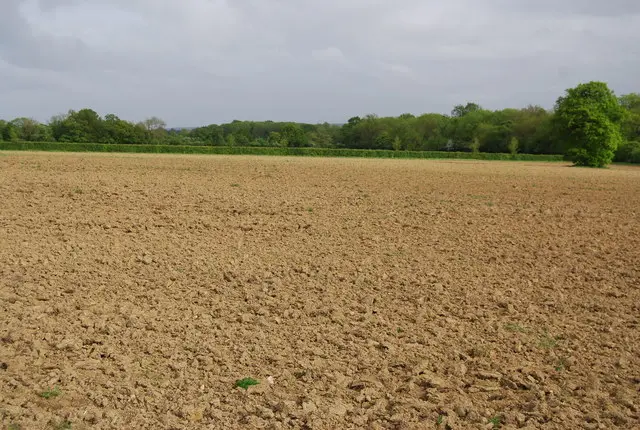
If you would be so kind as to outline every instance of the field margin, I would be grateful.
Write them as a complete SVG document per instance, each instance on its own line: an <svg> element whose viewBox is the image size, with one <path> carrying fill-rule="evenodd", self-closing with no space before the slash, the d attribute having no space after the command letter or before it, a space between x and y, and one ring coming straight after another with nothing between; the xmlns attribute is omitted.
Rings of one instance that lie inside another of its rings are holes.
<svg viewBox="0 0 640 430"><path fill-rule="evenodd" d="M161 145L77 143L47 142L0 142L0 150L68 152L140 153L238 155L293 156L322 157L393 158L408 159L457 159L490 160L531 161L556 162L566 161L565 157L561 155L520 154L490 153L451 152L441 151L406 151L355 149L308 148L280 147L245 147L211 146Z"/></svg>

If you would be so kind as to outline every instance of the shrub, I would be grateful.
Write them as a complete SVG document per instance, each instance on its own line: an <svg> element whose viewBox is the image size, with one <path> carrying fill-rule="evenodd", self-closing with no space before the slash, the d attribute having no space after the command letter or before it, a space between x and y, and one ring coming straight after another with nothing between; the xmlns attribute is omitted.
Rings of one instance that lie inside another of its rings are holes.
<svg viewBox="0 0 640 430"><path fill-rule="evenodd" d="M243 155L298 156L337 157L386 158L425 159L463 159L496 160L545 161L563 161L563 155L518 154L514 155L502 153L483 153L436 151L424 151L352 149L343 148L339 149L303 147L281 147L207 146L165 145L131 144L105 144L83 143L41 142L0 142L0 150L31 150L73 152L112 152L145 153L210 154Z"/></svg>

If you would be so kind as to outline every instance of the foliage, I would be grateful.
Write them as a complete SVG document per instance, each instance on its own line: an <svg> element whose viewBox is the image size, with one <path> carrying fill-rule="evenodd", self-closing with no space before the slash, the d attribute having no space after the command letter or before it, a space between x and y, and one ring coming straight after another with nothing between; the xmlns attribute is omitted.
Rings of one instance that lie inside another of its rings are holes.
<svg viewBox="0 0 640 430"><path fill-rule="evenodd" d="M518 152L519 146L519 142L518 138L514 136L515 137L512 137L508 146L509 153L513 155L516 155Z"/></svg>
<svg viewBox="0 0 640 430"><path fill-rule="evenodd" d="M242 378L244 379L237 380L234 385L234 387L238 387L242 388L246 390L247 389L251 386L258 385L259 383L260 382L252 378Z"/></svg>
<svg viewBox="0 0 640 430"><path fill-rule="evenodd" d="M493 428L496 429L500 428L502 423L502 417L500 416L495 416L490 419L489 418L489 423L492 424Z"/></svg>
<svg viewBox="0 0 640 430"><path fill-rule="evenodd" d="M58 387L54 387L53 389L48 389L45 391L39 394L41 398L48 399L55 398L61 394L61 392Z"/></svg>
<svg viewBox="0 0 640 430"><path fill-rule="evenodd" d="M472 153L479 153L480 146L480 142L478 138L474 136L472 144L470 146Z"/></svg>
<svg viewBox="0 0 640 430"><path fill-rule="evenodd" d="M622 121L622 132L626 141L640 141L640 93L632 93L630 94L624 95L619 98L620 104L625 111L625 115Z"/></svg>
<svg viewBox="0 0 640 430"><path fill-rule="evenodd" d="M452 117L463 117L471 113L477 112L483 109L476 103L471 102L464 105L456 105L452 111L451 114Z"/></svg>
<svg viewBox="0 0 640 430"><path fill-rule="evenodd" d="M72 429L72 423L68 420L63 420L59 422L50 422L54 430L68 430Z"/></svg>
<svg viewBox="0 0 640 430"><path fill-rule="evenodd" d="M15 127L15 125L10 122L8 123L5 121L0 121L0 140L5 141L13 141L18 140L18 133Z"/></svg>
<svg viewBox="0 0 640 430"><path fill-rule="evenodd" d="M482 153L435 151L409 151L375 150L342 148L280 147L199 146L173 145L143 145L84 143L35 142L0 142L0 150L29 150L75 152L103 152L205 154L263 155L280 156L306 156L339 157L382 158L435 159L469 159L492 160L545 161L563 161L563 155L517 154L515 157L509 154L501 153Z"/></svg>
<svg viewBox="0 0 640 430"><path fill-rule="evenodd" d="M138 123L126 121L113 114L108 114L103 117L91 109L71 110L65 114L54 116L46 125L29 118L19 118L9 121L0 121L0 142L58 142L99 144L148 145L156 147L139 150L131 148L131 152L253 153L249 148L271 149L254 153L283 153L280 148L289 148L396 151L395 157L404 157L406 153L430 151L458 153L529 154L565 154L569 145L577 160L583 160L587 152L576 149L576 142L598 142L606 136L609 147L604 155L609 156L616 142L614 130L618 123L611 119L609 113L618 110L623 114L620 118L622 136L627 142L640 141L640 94L633 93L621 96L612 106L611 94L605 93L606 97L585 104L588 108L585 115L571 113L574 125L579 119L584 123L582 128L568 129L562 116L538 106L530 105L520 109L487 110L477 103L460 104L454 107L450 115L431 113L420 115L405 113L395 117L381 117L372 114L352 117L344 125L324 123L318 124L266 121L234 121L222 124L212 124L190 129L167 128L166 122L154 115ZM632 145L620 145L615 160L637 160ZM591 140L585 141L582 135L577 136L577 130L588 131ZM424 154L419 158L432 158L434 155ZM602 115L614 125L610 128ZM176 146L173 150L164 149L165 146ZM193 147L218 148L197 150ZM574 108L559 113L574 112ZM104 150L124 151L120 148ZM496 155L497 160L505 155Z"/></svg>
<svg viewBox="0 0 640 430"><path fill-rule="evenodd" d="M303 147L308 146L308 138L301 126L298 124L290 123L285 125L282 129L281 134L283 141L287 143L283 146L299 147Z"/></svg>
<svg viewBox="0 0 640 430"><path fill-rule="evenodd" d="M567 90L565 96L559 98L556 103L556 113L555 117L559 131L568 145L570 155L576 165L595 167L604 167L614 159L615 151L622 142L622 136L620 128L624 113L619 101L605 83L593 81Z"/></svg>
<svg viewBox="0 0 640 430"><path fill-rule="evenodd" d="M624 143L619 147L614 160L618 162L635 163L640 163L640 141L631 141Z"/></svg>

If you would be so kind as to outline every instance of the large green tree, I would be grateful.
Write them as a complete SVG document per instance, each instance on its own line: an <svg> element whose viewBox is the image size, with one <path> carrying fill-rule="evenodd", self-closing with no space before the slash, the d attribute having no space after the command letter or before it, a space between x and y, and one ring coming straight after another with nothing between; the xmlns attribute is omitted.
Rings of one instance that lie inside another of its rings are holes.
<svg viewBox="0 0 640 430"><path fill-rule="evenodd" d="M308 146L308 138L304 131L300 125L295 123L290 123L285 125L282 129L281 134L282 138L287 141L287 146L296 147L303 147Z"/></svg>
<svg viewBox="0 0 640 430"><path fill-rule="evenodd" d="M618 99L605 83L594 81L580 84L576 87L566 90L566 94L558 99L555 106L555 119L558 131L569 147L569 154L577 165L593 167L602 167L612 162L616 150L623 140L620 128L624 113Z"/></svg>

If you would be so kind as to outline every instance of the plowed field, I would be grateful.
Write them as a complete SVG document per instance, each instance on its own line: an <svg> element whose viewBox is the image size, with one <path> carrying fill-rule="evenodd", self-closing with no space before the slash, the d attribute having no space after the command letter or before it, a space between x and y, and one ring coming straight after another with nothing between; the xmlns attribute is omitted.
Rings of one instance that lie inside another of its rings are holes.
<svg viewBox="0 0 640 430"><path fill-rule="evenodd" d="M510 162L368 160L248 157L19 153L0 153L0 418L3 428L42 429L254 429L461 429L520 428L581 429L640 428L640 168L624 166L593 170L558 164ZM245 377L259 382L245 389L234 385Z"/></svg>

